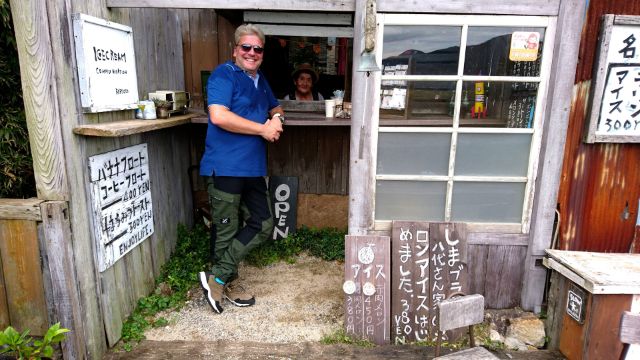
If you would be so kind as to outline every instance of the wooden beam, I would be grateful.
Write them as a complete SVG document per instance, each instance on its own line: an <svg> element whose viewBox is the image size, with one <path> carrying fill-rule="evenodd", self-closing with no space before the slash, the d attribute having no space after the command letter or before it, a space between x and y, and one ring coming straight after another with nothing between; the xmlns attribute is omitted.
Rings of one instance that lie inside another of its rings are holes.
<svg viewBox="0 0 640 360"><path fill-rule="evenodd" d="M250 11L244 11L244 21L248 23L261 23L284 24L298 24L321 25L341 25L352 26L352 14L316 13L282 12Z"/></svg>
<svg viewBox="0 0 640 360"><path fill-rule="evenodd" d="M262 10L314 11L333 12L354 12L355 0L307 0L303 1L289 0L249 0L241 2L237 2L225 0L106 0L106 6L111 8L115 7L128 8L190 8L194 9L199 8L211 9Z"/></svg>
<svg viewBox="0 0 640 360"><path fill-rule="evenodd" d="M44 201L36 198L32 198L30 199L0 199L0 219L30 220L39 221L41 220L40 204Z"/></svg>
<svg viewBox="0 0 640 360"><path fill-rule="evenodd" d="M68 359L81 359L85 357L86 352L84 339L85 335L81 312L80 298L77 283L73 253L71 245L72 239L68 208L66 202L54 201L41 204L43 216L45 251L47 255L55 304L56 317L62 327L72 329L66 336L66 340L62 344L63 358Z"/></svg>
<svg viewBox="0 0 640 360"><path fill-rule="evenodd" d="M419 13L438 13L461 14L483 14L506 15L525 15L529 16L538 15L542 15L557 16L559 9L559 4L561 0L531 0L527 1L517 0L485 0L481 1L471 0L455 0L451 1L429 0L378 0L378 11L386 13L396 12Z"/></svg>
<svg viewBox="0 0 640 360"><path fill-rule="evenodd" d="M380 101L379 91L381 80L380 71L374 72L357 72L362 58L358 55L364 52L364 33L366 0L356 0L356 9L354 21L354 33L353 54L358 54L353 58L352 93L352 107L349 178L349 227L348 231L350 235L365 235L374 230L374 200L372 196L375 192L375 168L376 148L378 137L379 107ZM378 43L381 47L382 34L376 34Z"/></svg>
<svg viewBox="0 0 640 360"><path fill-rule="evenodd" d="M586 3L582 0L561 0L556 28L554 60L551 71L545 111L538 170L531 216L531 242L527 254L521 301L521 306L526 310L539 310L542 300L546 279L546 270L536 265L536 259L545 254L543 250L550 246L559 186L568 123L577 64L581 33Z"/></svg>
<svg viewBox="0 0 640 360"><path fill-rule="evenodd" d="M69 193L60 123L60 118L58 97L74 97L74 94L59 94L56 90L56 75L54 67L51 40L47 10L42 1L32 0L12 2L11 8L20 63L20 71L25 111L35 175L38 198L52 200L65 200L69 198Z"/></svg>

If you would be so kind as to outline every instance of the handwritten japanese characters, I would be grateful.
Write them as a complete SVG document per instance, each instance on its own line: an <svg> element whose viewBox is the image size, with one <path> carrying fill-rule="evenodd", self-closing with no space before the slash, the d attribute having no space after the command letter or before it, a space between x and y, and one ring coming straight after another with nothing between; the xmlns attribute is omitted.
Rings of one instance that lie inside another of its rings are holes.
<svg viewBox="0 0 640 360"><path fill-rule="evenodd" d="M392 302L391 306L392 340L394 344L401 344L435 339L436 313L434 309L439 302L455 294L468 293L468 285L466 241L466 229L463 223L435 223L394 221L392 225Z"/></svg>
<svg viewBox="0 0 640 360"><path fill-rule="evenodd" d="M89 158L93 222L98 251L99 271L104 271L154 232L153 215L148 163L147 144L140 144Z"/></svg>
<svg viewBox="0 0 640 360"><path fill-rule="evenodd" d="M389 256L390 248L390 241L388 236L345 236L345 281L342 288L345 293L345 329L347 334L355 338L366 339L376 344L388 344L390 339L389 333L390 329L389 317L390 309L390 260Z"/></svg>
<svg viewBox="0 0 640 360"><path fill-rule="evenodd" d="M614 15L606 15L603 31L601 50L596 67L601 70L595 75L594 96L590 128L586 141L635 142L640 142L640 26L617 23Z"/></svg>

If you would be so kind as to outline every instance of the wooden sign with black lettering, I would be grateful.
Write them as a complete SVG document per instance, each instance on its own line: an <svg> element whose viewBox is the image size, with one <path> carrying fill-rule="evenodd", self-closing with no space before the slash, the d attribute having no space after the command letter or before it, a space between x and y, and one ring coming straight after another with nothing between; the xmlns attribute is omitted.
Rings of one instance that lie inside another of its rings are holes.
<svg viewBox="0 0 640 360"><path fill-rule="evenodd" d="M391 309L392 341L397 344L401 344L435 339L435 308L439 302L457 293L468 293L466 225L459 223L438 223L394 221L392 225L392 269L391 274L392 292Z"/></svg>
<svg viewBox="0 0 640 360"><path fill-rule="evenodd" d="M431 312L429 273L429 223L423 222L408 222L394 221L392 228L392 298L391 306L392 310L392 340L394 344L401 344L428 340L430 326Z"/></svg>
<svg viewBox="0 0 640 360"><path fill-rule="evenodd" d="M297 207L298 177L271 176L269 179L269 185L272 208L274 219L274 229L272 235L273 240L285 238L290 234L295 233L297 220Z"/></svg>
<svg viewBox="0 0 640 360"><path fill-rule="evenodd" d="M467 248L467 234L466 225L462 223L431 223L429 227L430 231L430 275L429 280L431 284L431 308L435 308L440 301L447 299L458 294L469 295ZM445 336L445 340L452 336L450 331ZM435 312L432 316L432 324L435 324ZM455 334L455 339L459 336Z"/></svg>
<svg viewBox="0 0 640 360"><path fill-rule="evenodd" d="M345 236L345 281L342 286L345 294L345 329L347 334L358 339L366 339L376 344L387 344L390 340L390 324L389 320L390 308L390 278L389 274L390 266L390 241L388 236Z"/></svg>

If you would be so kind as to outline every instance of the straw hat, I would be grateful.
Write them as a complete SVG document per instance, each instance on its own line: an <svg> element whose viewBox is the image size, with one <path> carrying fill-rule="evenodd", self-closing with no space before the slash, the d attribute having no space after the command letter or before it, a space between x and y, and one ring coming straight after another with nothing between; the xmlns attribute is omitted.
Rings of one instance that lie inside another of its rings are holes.
<svg viewBox="0 0 640 360"><path fill-rule="evenodd" d="M308 63L305 63L298 65L291 75L294 80L298 77L300 73L308 73L312 78L313 83L316 83L318 79L318 74L316 70Z"/></svg>

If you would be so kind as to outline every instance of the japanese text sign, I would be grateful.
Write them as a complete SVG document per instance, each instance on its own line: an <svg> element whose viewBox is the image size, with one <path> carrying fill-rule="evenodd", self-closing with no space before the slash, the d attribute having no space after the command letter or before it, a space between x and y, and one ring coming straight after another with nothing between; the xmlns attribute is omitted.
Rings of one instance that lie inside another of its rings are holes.
<svg viewBox="0 0 640 360"><path fill-rule="evenodd" d="M392 340L395 344L434 340L436 335L436 315L435 308L440 301L461 293L467 294L469 290L468 281L466 227L461 223L436 223L393 221L392 226L392 263L391 276L392 298L391 302Z"/></svg>
<svg viewBox="0 0 640 360"><path fill-rule="evenodd" d="M98 252L98 262L100 273L105 270L151 235L154 231L153 216L147 148L147 144L140 144L99 155L91 156L89 160L93 223Z"/></svg>
<svg viewBox="0 0 640 360"><path fill-rule="evenodd" d="M640 17L605 15L603 23L600 48L592 92L592 103L589 127L586 142L640 142L640 26L637 21Z"/></svg>
<svg viewBox="0 0 640 360"><path fill-rule="evenodd" d="M345 281L342 288L345 293L345 325L346 333L355 338L368 340L376 344L387 344L390 340L390 324L389 320L390 308L390 259L389 255L390 249L390 241L388 236L345 236Z"/></svg>

